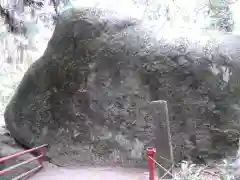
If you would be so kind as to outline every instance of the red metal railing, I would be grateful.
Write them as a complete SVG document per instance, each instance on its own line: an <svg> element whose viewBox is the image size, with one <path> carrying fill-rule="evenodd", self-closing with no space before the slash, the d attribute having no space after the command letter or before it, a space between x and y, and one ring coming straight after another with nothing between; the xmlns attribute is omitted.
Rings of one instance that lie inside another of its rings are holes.
<svg viewBox="0 0 240 180"><path fill-rule="evenodd" d="M148 147L146 151L147 151L148 162L149 174L149 180L154 180L154 170L155 164L154 160L155 150L153 147Z"/></svg>
<svg viewBox="0 0 240 180"><path fill-rule="evenodd" d="M45 148L49 145L45 144L40 146L27 150L14 154L1 158L0 159L0 163L4 163L6 161L17 157L25 154L28 153L38 150L40 151L40 155L39 155L36 157L34 157L20 163L7 168L0 171L0 176L4 174L8 173L21 166L31 162L35 160L38 160L40 164L40 165L35 168L24 173L14 178L13 180L20 180L20 179L29 175L33 173L38 171L43 168L43 159L45 155Z"/></svg>

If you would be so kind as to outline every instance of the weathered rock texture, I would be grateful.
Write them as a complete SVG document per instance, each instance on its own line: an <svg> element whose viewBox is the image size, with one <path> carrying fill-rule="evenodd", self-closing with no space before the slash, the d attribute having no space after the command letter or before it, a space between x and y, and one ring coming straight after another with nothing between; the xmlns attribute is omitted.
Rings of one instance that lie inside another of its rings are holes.
<svg viewBox="0 0 240 180"><path fill-rule="evenodd" d="M228 36L218 37L224 42L218 44L211 40L204 47L196 41L191 41L187 38L178 38L171 42L166 39L157 40L157 34L162 34L158 30L137 20L111 13L110 11L83 9L81 10L69 10L62 15L58 22L53 35L43 56L32 65L26 73L5 112L6 125L13 137L25 145L30 146L47 143L51 146L48 155L56 164L65 165L73 163L103 165L115 164L124 165L138 165L143 164L145 147L152 144L154 138L153 131L153 122L147 114L147 105L150 101L162 99L168 102L174 152L176 161L188 156L196 157L196 154L206 155L207 158L218 158L235 153L239 131L239 108L240 87L239 83L240 65L237 58L240 42L238 37Z"/></svg>

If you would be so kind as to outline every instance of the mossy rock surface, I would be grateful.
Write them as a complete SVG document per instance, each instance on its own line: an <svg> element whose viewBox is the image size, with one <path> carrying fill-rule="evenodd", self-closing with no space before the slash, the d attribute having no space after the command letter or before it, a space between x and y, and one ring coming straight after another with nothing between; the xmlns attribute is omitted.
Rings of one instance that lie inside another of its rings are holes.
<svg viewBox="0 0 240 180"><path fill-rule="evenodd" d="M145 148L153 143L154 136L152 119L148 115L148 110L141 107L147 107L150 101L159 100L166 100L168 104L174 153L176 162L189 155L189 149L199 153L203 149L217 150L222 149L225 153L219 152L219 157L235 154L237 147L236 141L230 138L229 129L231 129L231 135L235 140L238 136L239 127L234 125L239 124L239 87L240 68L239 57L240 40L239 36L222 35L215 38L203 33L210 40L205 44L200 44L198 38L179 37L170 41L157 29L139 21L107 10L97 9L70 9L61 15L59 19L52 37L44 54L28 69L5 112L5 119L6 125L13 137L23 144L30 147L45 143L51 144L47 154L56 164L65 165L75 164L112 165L117 164L128 166L146 165L145 156ZM159 41L156 37L160 34L163 38Z"/></svg>

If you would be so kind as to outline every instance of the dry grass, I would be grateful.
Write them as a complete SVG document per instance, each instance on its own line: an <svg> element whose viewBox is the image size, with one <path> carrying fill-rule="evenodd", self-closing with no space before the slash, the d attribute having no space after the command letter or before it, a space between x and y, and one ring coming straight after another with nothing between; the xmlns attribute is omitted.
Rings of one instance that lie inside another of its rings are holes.
<svg viewBox="0 0 240 180"><path fill-rule="evenodd" d="M179 168L177 168L173 169L172 176L174 177L171 179L176 180L233 180L237 179L236 174L235 176L234 170L231 165L231 162L225 160L220 164L216 165L215 167L205 166L200 166L184 161L181 163Z"/></svg>

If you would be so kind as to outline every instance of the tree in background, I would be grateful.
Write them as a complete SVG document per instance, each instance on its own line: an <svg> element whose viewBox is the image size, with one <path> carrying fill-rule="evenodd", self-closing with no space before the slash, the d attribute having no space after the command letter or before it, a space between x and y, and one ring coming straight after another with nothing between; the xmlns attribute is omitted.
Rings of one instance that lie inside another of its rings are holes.
<svg viewBox="0 0 240 180"><path fill-rule="evenodd" d="M1 14L0 23L0 54L1 52L0 61L0 117L3 112L5 107L8 102L21 79L24 73L31 63L39 57L44 50L44 45L46 46L47 41L50 37L54 27L54 19L56 19L58 9L57 8L59 2L57 2L54 0L35 1L29 0L10 0L8 1L0 0L0 16ZM38 48L43 46L43 49ZM38 45L40 41L40 46ZM1 116L0 119L1 122Z"/></svg>
<svg viewBox="0 0 240 180"><path fill-rule="evenodd" d="M214 29L225 32L232 32L234 27L233 13L232 12L229 6L231 5L231 2L226 0L209 0L209 16L211 20L210 23L210 29Z"/></svg>

